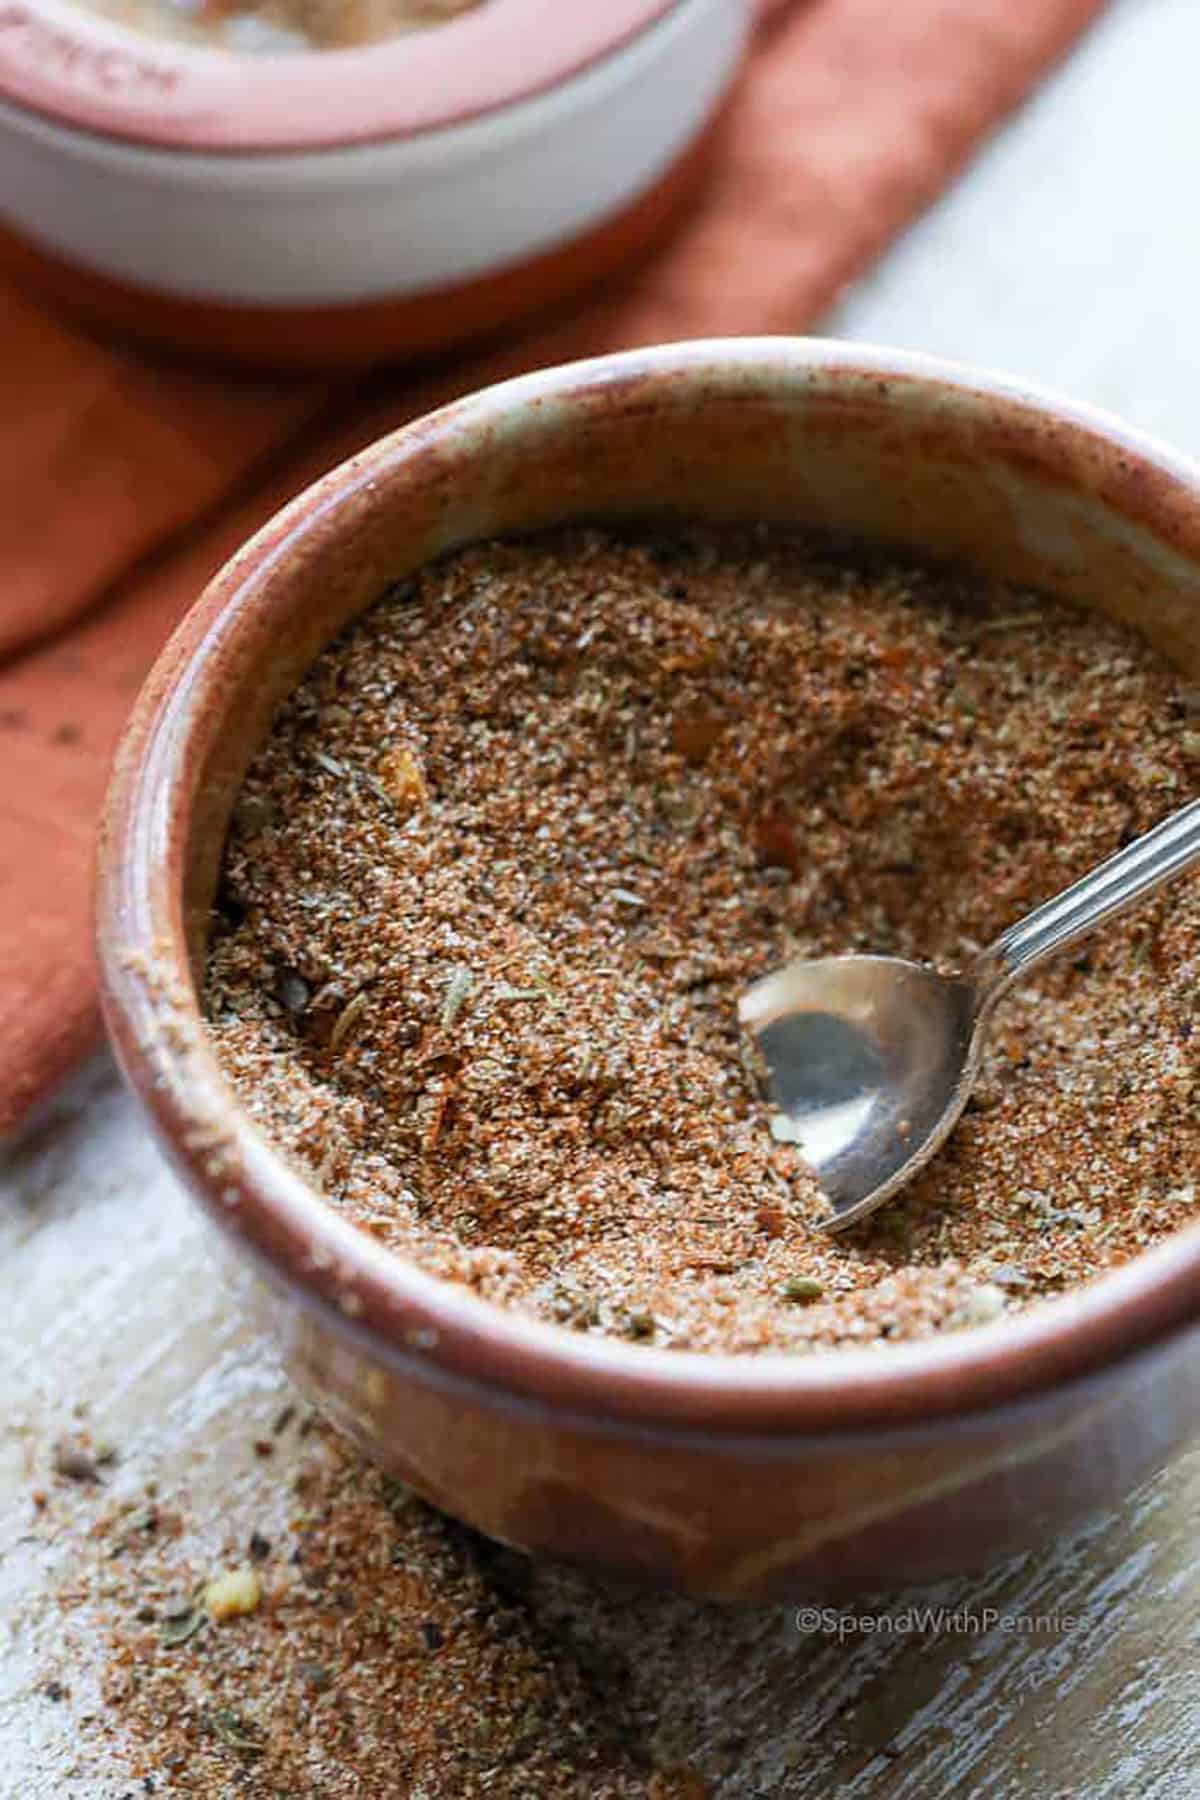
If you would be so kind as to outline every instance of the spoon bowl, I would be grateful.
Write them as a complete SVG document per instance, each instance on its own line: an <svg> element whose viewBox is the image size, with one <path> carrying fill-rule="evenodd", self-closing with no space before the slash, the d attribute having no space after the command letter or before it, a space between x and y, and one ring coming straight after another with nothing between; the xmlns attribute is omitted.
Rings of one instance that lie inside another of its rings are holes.
<svg viewBox="0 0 1200 1800"><path fill-rule="evenodd" d="M738 1016L756 1037L771 1072L773 1095L780 1109L775 1135L798 1146L834 1209L825 1228L844 1228L882 1203L936 1152L955 1124L968 1098L981 1047L979 995L972 983L902 959L879 956L840 956L794 963L756 983L741 999Z"/></svg>

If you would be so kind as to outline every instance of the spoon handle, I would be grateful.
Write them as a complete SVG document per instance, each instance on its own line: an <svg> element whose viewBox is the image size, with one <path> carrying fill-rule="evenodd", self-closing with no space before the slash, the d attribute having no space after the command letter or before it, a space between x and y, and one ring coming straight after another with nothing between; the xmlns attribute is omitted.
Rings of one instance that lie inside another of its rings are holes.
<svg viewBox="0 0 1200 1800"><path fill-rule="evenodd" d="M1081 940L1133 906L1156 889L1200 863L1200 799L1184 806L1146 833L1114 854L1089 874L1006 930L978 959L976 974L989 1001L999 996L1015 979L1028 973L1050 957Z"/></svg>

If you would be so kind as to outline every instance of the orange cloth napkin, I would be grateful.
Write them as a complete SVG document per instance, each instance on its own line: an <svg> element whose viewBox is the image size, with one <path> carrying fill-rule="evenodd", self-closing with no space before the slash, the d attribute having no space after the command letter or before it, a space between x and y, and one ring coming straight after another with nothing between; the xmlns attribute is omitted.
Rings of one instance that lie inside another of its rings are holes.
<svg viewBox="0 0 1200 1800"><path fill-rule="evenodd" d="M0 1115L0 1132L10 1131L98 1037L89 914L91 843L113 746L147 669L175 621L238 542L302 484L371 438L446 399L521 369L639 343L703 335L802 331L940 189L980 139L1097 13L1102 0L809 0L805 6L769 5L723 137L719 162L699 203L659 255L580 310L436 373L378 374L364 382L272 381L195 373L95 341L0 286L0 339L5 349L8 404L0 421L0 461L8 500L0 526Z"/></svg>

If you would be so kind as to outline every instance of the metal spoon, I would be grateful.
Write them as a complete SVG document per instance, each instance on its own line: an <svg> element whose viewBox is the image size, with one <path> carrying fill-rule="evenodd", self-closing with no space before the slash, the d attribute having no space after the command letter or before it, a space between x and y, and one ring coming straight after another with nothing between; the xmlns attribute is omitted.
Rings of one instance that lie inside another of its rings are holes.
<svg viewBox="0 0 1200 1800"><path fill-rule="evenodd" d="M935 1154L960 1116L976 1075L990 1013L1011 983L1121 914L1164 884L1200 863L1200 800L1191 802L1005 932L960 974L950 976L900 958L858 955L796 961L752 986L739 1001L739 1020L757 1037L768 1065L772 1093L781 1113L774 1132L798 1146L834 1208L823 1228L837 1231L863 1218L895 1194Z"/></svg>

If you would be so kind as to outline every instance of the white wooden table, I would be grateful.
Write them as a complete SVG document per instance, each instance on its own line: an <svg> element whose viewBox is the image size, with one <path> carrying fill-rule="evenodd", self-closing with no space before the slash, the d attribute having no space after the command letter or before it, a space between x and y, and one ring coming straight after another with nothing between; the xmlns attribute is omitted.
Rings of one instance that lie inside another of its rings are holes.
<svg viewBox="0 0 1200 1800"><path fill-rule="evenodd" d="M1001 1800L1200 1796L1200 1452L1196 1450L1083 1535L932 1597L951 1611L1074 1615L1082 1622L1029 1639L997 1629L974 1638L949 1629L860 1636L841 1645L822 1631L801 1637L780 1613L726 1616L668 1600L601 1607L599 1630L627 1643L673 1634L675 1674L656 1697L665 1723L694 1738L697 1766L721 1729L746 1736L739 1767L715 1785L721 1797L773 1795L871 1800ZM197 1224L142 1132L106 1061L97 1062L62 1099L55 1122L0 1166L0 1800L108 1800L129 1791L119 1766L97 1767L77 1744L72 1722L93 1695L100 1658L73 1666L70 1702L53 1705L37 1690L58 1616L49 1595L77 1554L69 1531L31 1539L31 1494L51 1443L82 1405L95 1432L122 1445L115 1491L157 1478L165 1491L187 1490L191 1528L217 1542L232 1522L249 1525L275 1512L288 1470L287 1450L263 1465L246 1450L278 1410L283 1383L269 1348L242 1323L211 1274ZM1200 453L1200 224L1196 204L1200 7L1195 0L1120 0L1072 61L829 322L834 331L994 364L1089 398ZM579 1578L546 1572L535 1583L535 1603L560 1613L579 1597ZM895 1596L869 1609L893 1614L906 1603Z"/></svg>

